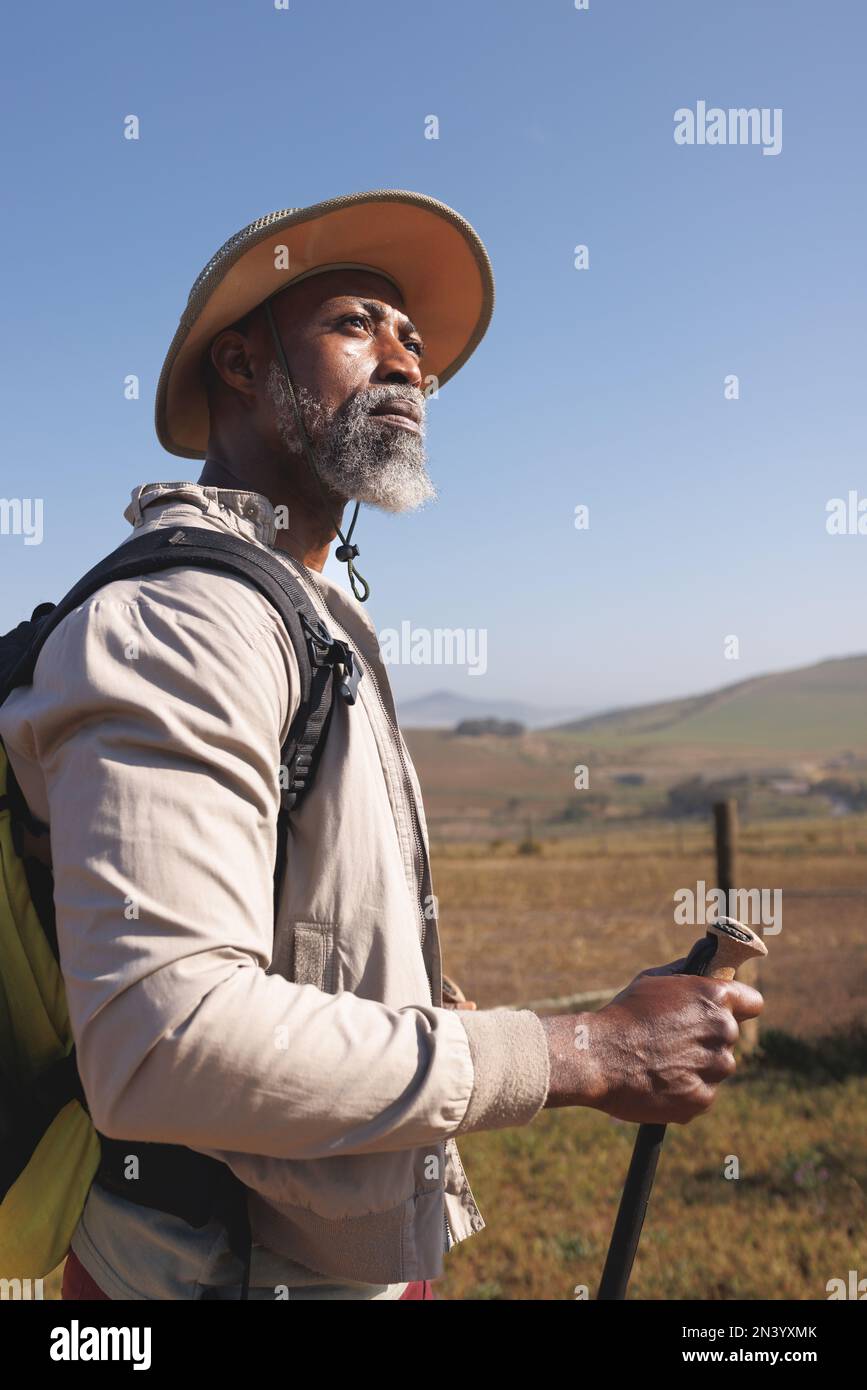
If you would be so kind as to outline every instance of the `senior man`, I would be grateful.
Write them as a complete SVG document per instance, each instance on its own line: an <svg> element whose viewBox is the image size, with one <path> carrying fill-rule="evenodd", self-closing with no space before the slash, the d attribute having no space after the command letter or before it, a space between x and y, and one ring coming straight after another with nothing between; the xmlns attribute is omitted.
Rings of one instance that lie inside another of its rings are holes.
<svg viewBox="0 0 867 1390"><path fill-rule="evenodd" d="M63 620L44 646L31 688L14 692L0 713L0 731L31 811L50 825L58 938L84 1094L108 1151L186 1165L223 1165L242 1192L250 1233L245 1287L257 1299L428 1299L448 1249L485 1226L464 1173L454 1136L530 1122L545 1105L589 1105L625 1119L684 1123L710 1106L717 1084L733 1071L737 1021L757 1014L762 998L746 986L647 972L599 1013L542 1020L530 1011L482 1010L445 995L422 795L399 725L351 535L362 501L398 514L435 497L424 449L426 399L466 362L486 331L494 299L489 259L475 231L451 208L420 194L383 190L268 215L229 239L195 281L157 389L156 432L167 451L205 462L198 480L137 486L126 514L136 536L167 528L216 530L268 551L291 569L331 633L351 646L362 674L355 703L337 702L310 791L278 843L281 747L299 703L299 663L280 616L255 586L234 575L186 566L109 584ZM67 1261L65 1298L195 1299L236 1297L241 1256L220 1212L195 1225L176 1201L161 1206L122 1171L94 1182ZM336 537L354 596L322 574ZM279 857L285 864L275 905L272 874ZM347 534L341 529L348 503L356 505ZM579 1022L589 1045L574 1046Z"/></svg>

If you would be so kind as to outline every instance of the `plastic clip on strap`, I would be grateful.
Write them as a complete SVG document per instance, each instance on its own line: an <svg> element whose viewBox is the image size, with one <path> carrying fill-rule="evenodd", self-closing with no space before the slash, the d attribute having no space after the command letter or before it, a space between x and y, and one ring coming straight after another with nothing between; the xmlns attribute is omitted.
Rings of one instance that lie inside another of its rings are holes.
<svg viewBox="0 0 867 1390"><path fill-rule="evenodd" d="M310 697L311 714L307 717L304 740L288 755L286 767L288 774L281 793L281 816L285 819L286 814L295 807L306 790L322 748L326 728L332 712L332 702L324 698L326 683L334 682L341 697L350 705L355 703L358 683L363 673L354 652L345 642L334 638L320 619L312 619L300 611L299 619L306 636L308 651L313 672L313 687ZM283 834L286 826L281 822L279 834Z"/></svg>
<svg viewBox="0 0 867 1390"><path fill-rule="evenodd" d="M343 649L342 662L344 673L340 680L338 687L339 693L349 706L355 703L358 684L361 677L361 671L353 651L342 643L338 645Z"/></svg>
<svg viewBox="0 0 867 1390"><path fill-rule="evenodd" d="M333 638L322 622L311 623L303 613L300 620L307 634L311 661L314 667L329 666L335 671L338 665L343 667L343 674L338 683L338 692L349 706L355 703L358 685L362 672L354 651L343 641Z"/></svg>

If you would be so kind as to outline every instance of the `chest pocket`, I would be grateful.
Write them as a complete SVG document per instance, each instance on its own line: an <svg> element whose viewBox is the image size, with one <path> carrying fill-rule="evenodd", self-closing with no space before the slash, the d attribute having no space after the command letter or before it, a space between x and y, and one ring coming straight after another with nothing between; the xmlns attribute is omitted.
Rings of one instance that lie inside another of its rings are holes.
<svg viewBox="0 0 867 1390"><path fill-rule="evenodd" d="M293 922L276 932L274 954L268 973L281 975L297 984L311 984L326 993L336 993L336 958L334 946L334 925L329 923Z"/></svg>

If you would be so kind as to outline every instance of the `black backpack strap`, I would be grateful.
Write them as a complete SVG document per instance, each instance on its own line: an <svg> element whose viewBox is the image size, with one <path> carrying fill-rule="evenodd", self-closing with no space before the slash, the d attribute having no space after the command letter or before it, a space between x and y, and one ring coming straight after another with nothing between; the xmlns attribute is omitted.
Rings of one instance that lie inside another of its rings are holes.
<svg viewBox="0 0 867 1390"><path fill-rule="evenodd" d="M352 649L344 642L333 638L316 612L296 575L270 552L241 539L197 526L157 531L123 544L89 571L54 608L42 613L25 650L0 693L0 704L13 687L31 682L38 657L49 635L72 612L105 585L118 580L141 577L181 566L208 568L248 579L278 610L294 647L301 683L299 705L281 752L281 800L284 811L297 808L313 780L330 718L335 682L339 694L349 705L354 703L361 672Z"/></svg>

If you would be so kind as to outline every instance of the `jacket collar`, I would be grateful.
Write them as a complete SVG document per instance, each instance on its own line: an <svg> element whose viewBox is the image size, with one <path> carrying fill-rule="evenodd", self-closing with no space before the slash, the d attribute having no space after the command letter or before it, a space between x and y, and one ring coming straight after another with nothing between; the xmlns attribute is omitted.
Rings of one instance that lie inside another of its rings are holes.
<svg viewBox="0 0 867 1390"><path fill-rule="evenodd" d="M135 487L123 516L135 527L156 520L161 511L173 503L198 508L203 514L219 519L237 533L270 549L276 548L277 528L274 507L268 499L256 492L206 486L188 481L149 483ZM279 557L287 561L320 592L346 630L361 646L363 655L374 661L379 660L379 645L375 627L365 610L342 586L290 557L283 551L277 550Z"/></svg>
<svg viewBox="0 0 867 1390"><path fill-rule="evenodd" d="M141 485L133 489L130 502L124 512L125 517L135 528L143 523L145 510L157 506L162 507L174 500L197 507L206 515L218 515L222 512L235 531L272 548L277 540L274 507L265 497L255 492L205 486L186 481L167 483L163 482Z"/></svg>

